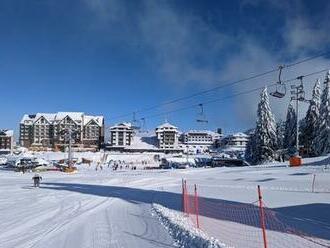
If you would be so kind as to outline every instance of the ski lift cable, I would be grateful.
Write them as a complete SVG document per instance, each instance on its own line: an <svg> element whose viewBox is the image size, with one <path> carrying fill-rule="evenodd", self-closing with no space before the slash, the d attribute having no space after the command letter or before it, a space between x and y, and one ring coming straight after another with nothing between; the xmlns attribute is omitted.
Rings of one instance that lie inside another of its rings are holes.
<svg viewBox="0 0 330 248"><path fill-rule="evenodd" d="M211 100L201 103L191 105L173 110L160 113L152 115L142 117L143 120L150 119L161 116L167 115L172 113L179 112L193 108L199 107L202 103L204 105L227 100L228 99L237 97L242 95L246 95L260 90L266 87L270 87L275 86L279 83L275 82L277 83L270 83L270 84L259 87L249 90L234 94L221 98L219 98ZM319 74L325 72L329 70L328 68L325 69L313 72L303 75L303 77L308 77ZM287 83L292 82L297 80L297 77L296 77L285 80L283 80L282 83Z"/></svg>
<svg viewBox="0 0 330 248"><path fill-rule="evenodd" d="M255 88L250 90L227 96L222 98L219 98L203 102L204 105L209 104L216 102L222 101L239 96L246 94L249 94L256 91L263 89L266 86L262 86L262 87ZM193 105L192 105L184 107L169 111L157 114L144 117L145 119L149 119L167 114L183 111L189 109L198 107L201 104L195 104ZM271 85L267 85L270 86L274 86L278 83L274 83Z"/></svg>
<svg viewBox="0 0 330 248"><path fill-rule="evenodd" d="M307 57L306 58L296 62L286 65L285 67L289 68L290 67L291 67L307 62L315 59L321 57L325 56L330 54L330 51L325 51L327 52L323 52L313 56Z"/></svg>
<svg viewBox="0 0 330 248"><path fill-rule="evenodd" d="M181 97L171 100L158 104L148 107L135 111L135 113L139 113L148 111L156 109L162 106L164 106L168 105L195 97L206 94L213 91L231 86L247 81L255 79L277 71L279 69L273 69L268 71L258 74L248 77L232 82L228 83L215 87L205 90L194 93L193 94ZM120 115L113 118L111 119L116 119L129 116L132 114L122 114L124 115ZM216 81L219 82L221 81Z"/></svg>
<svg viewBox="0 0 330 248"><path fill-rule="evenodd" d="M188 95L171 100L158 104L135 111L135 113L139 113L148 111L159 108L159 107L172 104L177 102L196 97L197 96L201 95L224 88L238 84L243 82L252 80L266 75L280 70L280 67L275 69L270 70L257 74L238 80L231 82L215 87ZM299 61L285 65L283 68L288 68L293 67L298 65L315 59L321 57L325 56L330 54L330 51L326 51L313 56L307 57ZM131 115L131 113L120 115L111 118L111 120L118 119L123 117L127 117ZM220 80L216 82L220 83Z"/></svg>
<svg viewBox="0 0 330 248"><path fill-rule="evenodd" d="M203 102L204 103L195 104L188 106L169 111L156 114L143 117L145 119L149 119L168 114L172 113L179 112L189 109L198 107L201 104L205 105L217 102L224 101L228 99L234 98L242 95L246 95L260 90L266 87L272 87L277 85L279 83L275 82L277 83L272 83L259 87L244 91L234 94L228 96L207 101ZM325 72L329 70L328 68L321 70L310 73L303 75L303 77L308 77L319 74ZM281 82L286 83L292 82L297 80L297 77L296 77L285 80Z"/></svg>

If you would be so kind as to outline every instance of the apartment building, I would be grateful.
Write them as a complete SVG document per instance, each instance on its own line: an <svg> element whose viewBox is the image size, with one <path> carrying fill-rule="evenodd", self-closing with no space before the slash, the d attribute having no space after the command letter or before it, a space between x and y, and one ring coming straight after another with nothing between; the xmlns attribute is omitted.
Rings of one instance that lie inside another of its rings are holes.
<svg viewBox="0 0 330 248"><path fill-rule="evenodd" d="M0 130L0 154L7 154L12 153L13 148L14 144L14 134L13 130L9 130L3 129L5 130Z"/></svg>
<svg viewBox="0 0 330 248"><path fill-rule="evenodd" d="M110 146L115 147L122 147L129 146L132 144L132 140L134 132L134 130L131 124L132 123L120 123L116 125L111 127L110 128Z"/></svg>
<svg viewBox="0 0 330 248"><path fill-rule="evenodd" d="M178 144L178 139L179 135L178 128L174 126L167 122L157 127L155 130L158 141L158 145L159 149L161 149L167 151L180 149L179 145Z"/></svg>
<svg viewBox="0 0 330 248"><path fill-rule="evenodd" d="M181 138L181 142L180 147L184 149L185 152L197 154L195 153L203 153L207 152L214 146L216 142L220 140L221 136L222 136L221 133L218 133L206 130L190 130L190 131L183 133L180 138Z"/></svg>
<svg viewBox="0 0 330 248"><path fill-rule="evenodd" d="M86 115L82 112L60 112L56 113L39 113L31 115L24 115L20 123L20 145L29 148L61 148L67 145L67 141L63 131L71 128L73 135L73 145L82 148L91 148L98 149L104 142L104 120L103 116L94 116Z"/></svg>
<svg viewBox="0 0 330 248"><path fill-rule="evenodd" d="M249 140L249 136L247 134L239 132L231 135L229 135L223 138L221 144L222 148L229 150L238 150L245 151L247 144Z"/></svg>

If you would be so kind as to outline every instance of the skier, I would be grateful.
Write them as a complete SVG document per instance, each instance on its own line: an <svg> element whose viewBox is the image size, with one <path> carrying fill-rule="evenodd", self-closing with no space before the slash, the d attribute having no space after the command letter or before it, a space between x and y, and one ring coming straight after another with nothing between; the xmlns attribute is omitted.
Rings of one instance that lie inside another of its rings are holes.
<svg viewBox="0 0 330 248"><path fill-rule="evenodd" d="M42 178L39 174L35 174L32 178L34 182L34 187L39 187L40 183L40 182L42 179Z"/></svg>

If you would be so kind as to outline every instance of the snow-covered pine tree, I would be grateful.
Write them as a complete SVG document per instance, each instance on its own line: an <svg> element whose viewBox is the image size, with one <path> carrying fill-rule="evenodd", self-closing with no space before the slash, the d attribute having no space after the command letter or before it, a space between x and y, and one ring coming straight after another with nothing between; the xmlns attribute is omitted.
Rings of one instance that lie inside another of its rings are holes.
<svg viewBox="0 0 330 248"><path fill-rule="evenodd" d="M288 150L289 155L293 155L296 151L296 127L297 129L296 120L296 114L294 109L291 103L290 103L288 107L286 121L285 125L284 144L284 148Z"/></svg>
<svg viewBox="0 0 330 248"><path fill-rule="evenodd" d="M299 128L299 144L300 146L304 144L307 141L305 140L310 138L304 136L304 132L305 132L307 126L306 121L306 117L305 117L301 119L298 124Z"/></svg>
<svg viewBox="0 0 330 248"><path fill-rule="evenodd" d="M283 149L284 147L284 140L285 126L285 122L284 122L281 120L276 123L276 128L277 144L277 149Z"/></svg>
<svg viewBox="0 0 330 248"><path fill-rule="evenodd" d="M303 146L308 155L311 156L316 155L312 144L316 137L316 134L318 125L320 109L320 103L321 91L320 80L318 79L315 84L313 88L312 94L312 98L310 102L309 107L304 120L303 126L301 127L301 131L300 142Z"/></svg>
<svg viewBox="0 0 330 248"><path fill-rule="evenodd" d="M324 155L330 152L330 71L328 71L324 82L325 86L321 96L321 101L319 119L317 131L313 146L314 150L317 155Z"/></svg>
<svg viewBox="0 0 330 248"><path fill-rule="evenodd" d="M260 101L258 105L257 118L255 133L254 138L255 145L254 152L254 156L255 160L254 163L261 163L269 161L273 161L275 158L275 153L277 146L276 125L275 120L270 108L269 99L266 87L261 93L260 97Z"/></svg>

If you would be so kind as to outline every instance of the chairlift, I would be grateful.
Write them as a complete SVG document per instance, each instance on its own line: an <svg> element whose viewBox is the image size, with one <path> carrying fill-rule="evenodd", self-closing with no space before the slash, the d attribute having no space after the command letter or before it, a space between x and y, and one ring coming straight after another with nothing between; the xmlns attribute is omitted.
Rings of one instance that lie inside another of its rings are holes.
<svg viewBox="0 0 330 248"><path fill-rule="evenodd" d="M294 89L291 91L291 95L294 95L291 98L291 100L294 100L304 102L310 102L310 100L306 100L305 98L305 94L303 80L304 76L298 76L296 79L300 81L300 84L298 85L291 85L291 89Z"/></svg>
<svg viewBox="0 0 330 248"><path fill-rule="evenodd" d="M276 86L276 90L275 91L270 93L271 96L278 98L283 98L286 94L286 85L281 81L281 77L282 69L285 67L282 65L280 66L279 67L279 74L278 81Z"/></svg>
<svg viewBox="0 0 330 248"><path fill-rule="evenodd" d="M140 123L136 118L136 114L137 113L133 112L133 117L132 121L131 125L132 123L132 128L136 130L139 130L141 128Z"/></svg>
<svg viewBox="0 0 330 248"><path fill-rule="evenodd" d="M204 111L204 109L203 104L199 104L200 112L198 114L198 118L196 120L197 122L202 123L208 123L208 119L207 121Z"/></svg>
<svg viewBox="0 0 330 248"><path fill-rule="evenodd" d="M147 133L146 126L146 120L144 117L140 119L142 124L141 127L141 128L140 132L145 133Z"/></svg>
<svg viewBox="0 0 330 248"><path fill-rule="evenodd" d="M297 79L300 80L300 84L297 89L298 89L298 96L299 94L298 99L300 101L305 101L305 94L303 82L303 77L305 76L300 75L302 76L298 76Z"/></svg>

